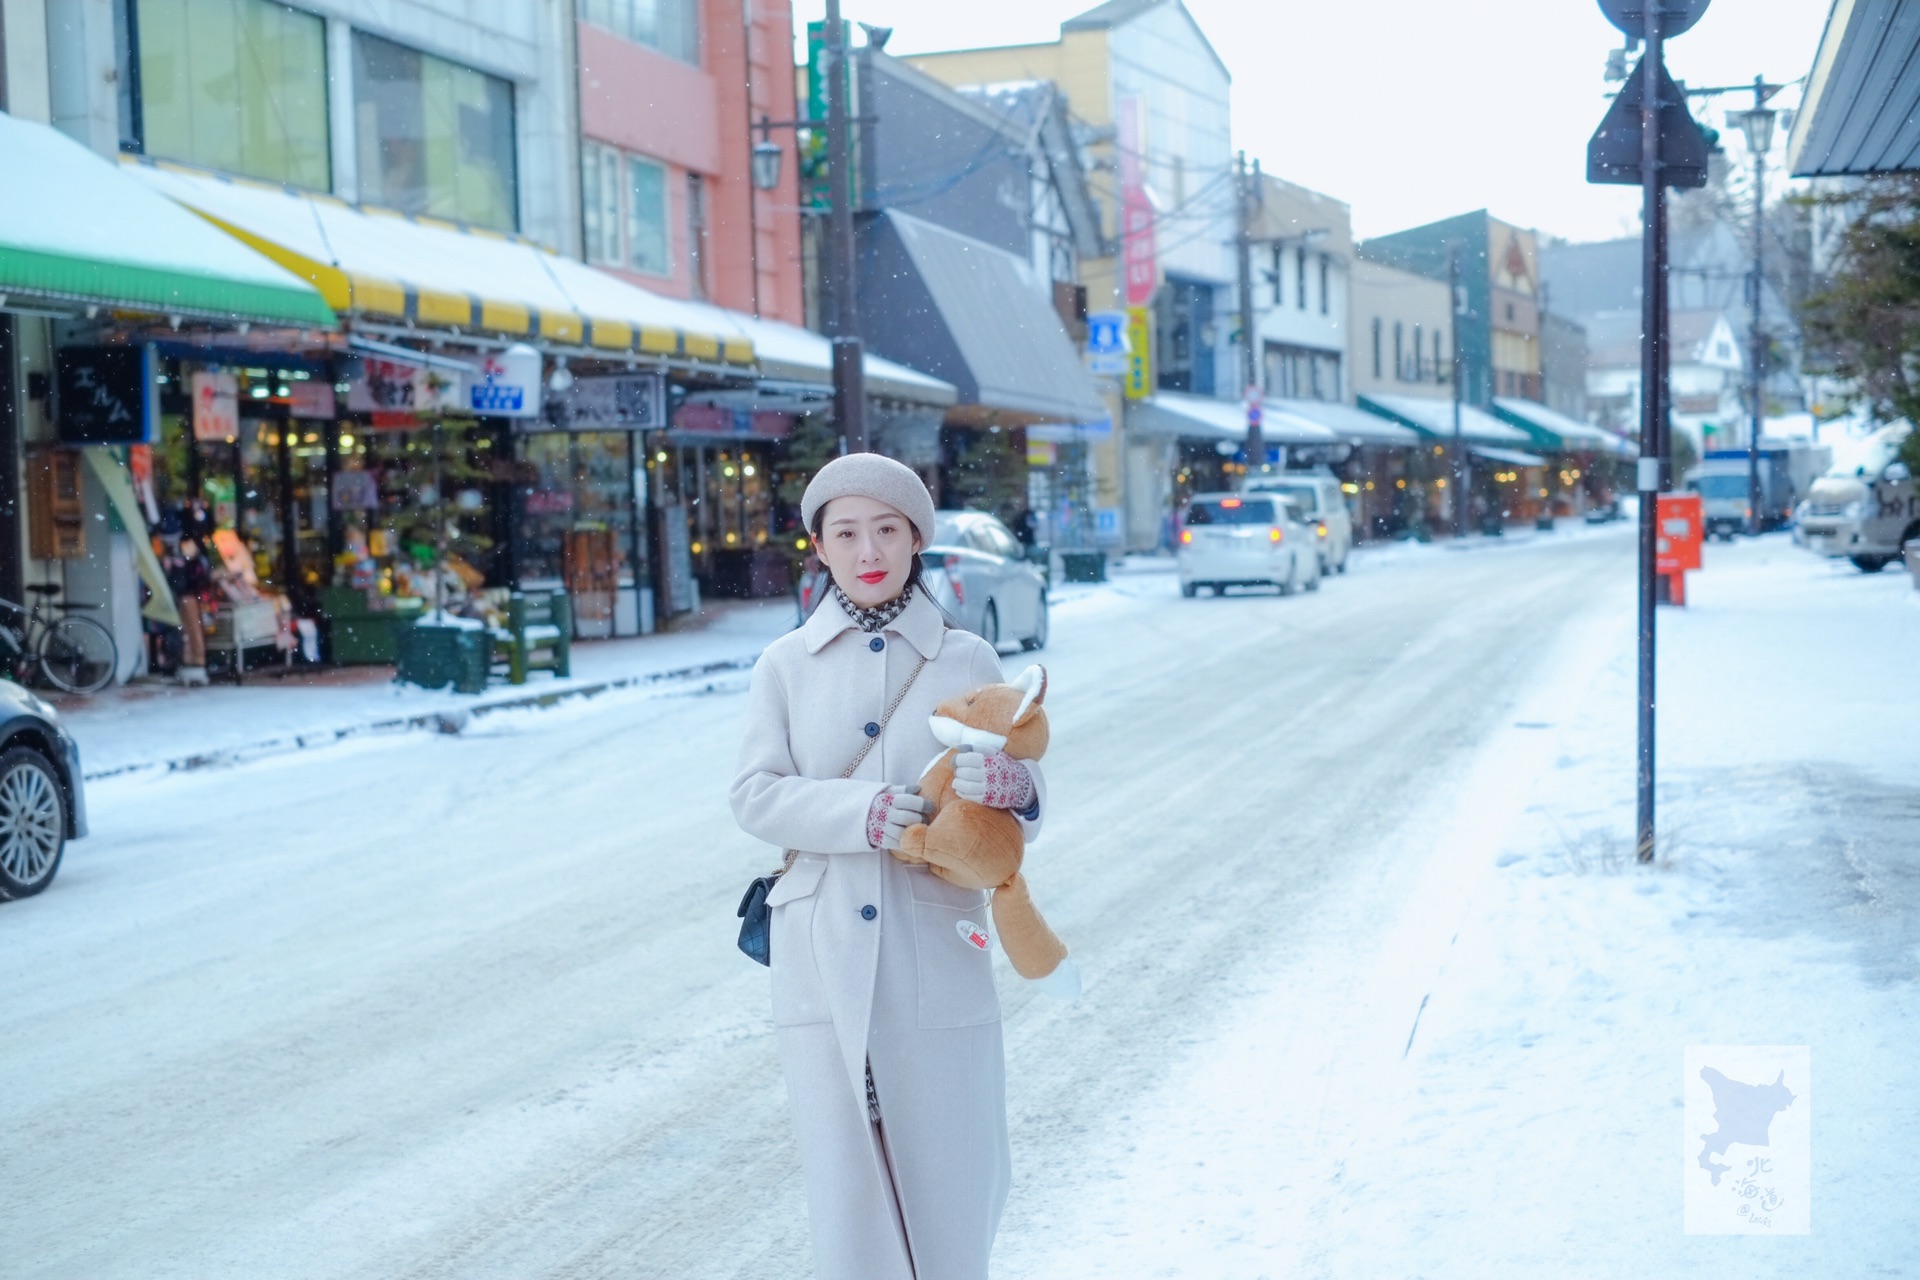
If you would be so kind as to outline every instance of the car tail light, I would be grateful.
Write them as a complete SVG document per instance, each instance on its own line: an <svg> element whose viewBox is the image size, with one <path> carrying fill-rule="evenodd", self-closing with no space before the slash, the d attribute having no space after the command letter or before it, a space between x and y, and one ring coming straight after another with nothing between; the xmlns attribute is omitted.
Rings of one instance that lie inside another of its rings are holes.
<svg viewBox="0 0 1920 1280"><path fill-rule="evenodd" d="M1220 500L1219 505L1224 509L1236 509L1242 506L1242 500L1234 497L1226 498Z"/></svg>
<svg viewBox="0 0 1920 1280"><path fill-rule="evenodd" d="M1327 529L1323 522L1316 525L1317 536L1321 538L1327 537Z"/></svg>
<svg viewBox="0 0 1920 1280"><path fill-rule="evenodd" d="M1189 545L1192 543L1193 537L1191 530L1183 529L1180 534L1180 540L1182 544Z"/></svg>
<svg viewBox="0 0 1920 1280"><path fill-rule="evenodd" d="M957 604L965 605L964 587L960 572L961 558L952 554L945 556L943 564L948 576Z"/></svg>
<svg viewBox="0 0 1920 1280"><path fill-rule="evenodd" d="M1270 541L1277 544L1282 542L1284 537L1283 530L1277 527L1275 527L1270 530Z"/></svg>

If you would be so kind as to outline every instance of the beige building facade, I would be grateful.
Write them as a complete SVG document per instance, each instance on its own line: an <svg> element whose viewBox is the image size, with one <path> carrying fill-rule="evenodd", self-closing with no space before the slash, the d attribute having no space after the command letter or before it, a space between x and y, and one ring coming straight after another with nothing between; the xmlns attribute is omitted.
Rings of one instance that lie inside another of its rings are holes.
<svg viewBox="0 0 1920 1280"><path fill-rule="evenodd" d="M1350 277L1350 386L1355 395L1391 394L1451 398L1452 335L1447 283L1360 257L1353 262Z"/></svg>

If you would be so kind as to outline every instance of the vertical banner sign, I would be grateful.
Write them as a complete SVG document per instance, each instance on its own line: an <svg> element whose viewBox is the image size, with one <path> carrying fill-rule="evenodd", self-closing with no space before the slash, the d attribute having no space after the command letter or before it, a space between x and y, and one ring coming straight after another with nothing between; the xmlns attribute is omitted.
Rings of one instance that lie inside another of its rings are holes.
<svg viewBox="0 0 1920 1280"><path fill-rule="evenodd" d="M1126 398L1132 400L1144 399L1151 395L1153 387L1150 310L1144 305L1134 305L1127 308L1127 362L1124 377Z"/></svg>
<svg viewBox="0 0 1920 1280"><path fill-rule="evenodd" d="M196 370L190 376L193 432L194 440L202 442L223 442L237 438L239 431L237 379L232 372L221 370Z"/></svg>
<svg viewBox="0 0 1920 1280"><path fill-rule="evenodd" d="M1144 153L1143 102L1136 94L1120 98L1117 125L1118 164L1121 187L1122 251L1124 278L1124 301L1129 308L1146 306L1152 299L1157 273L1154 234L1154 212L1146 191L1143 159Z"/></svg>
<svg viewBox="0 0 1920 1280"><path fill-rule="evenodd" d="M819 127L799 130L796 145L803 207L824 212L830 206L825 122L827 118L827 84L823 72L828 59L823 56L826 48L826 23L814 20L806 25L807 70L804 119L819 122ZM851 24L843 19L841 48L851 48ZM848 101L852 105L852 84L843 65L839 73L849 86ZM862 131L855 129L853 137L856 148Z"/></svg>

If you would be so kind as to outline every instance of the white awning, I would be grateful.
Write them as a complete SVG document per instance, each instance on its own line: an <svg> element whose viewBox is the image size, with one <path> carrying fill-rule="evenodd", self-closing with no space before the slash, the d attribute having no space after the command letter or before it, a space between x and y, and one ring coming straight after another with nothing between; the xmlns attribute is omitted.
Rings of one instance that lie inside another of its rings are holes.
<svg viewBox="0 0 1920 1280"><path fill-rule="evenodd" d="M1244 442L1247 436L1246 409L1241 403L1182 393L1163 391L1128 406L1127 414L1128 431L1151 436ZM1289 412L1270 412L1263 405L1262 436L1270 444L1327 444L1345 442L1326 427Z"/></svg>
<svg viewBox="0 0 1920 1280"><path fill-rule="evenodd" d="M334 328L337 319L310 283L214 229L57 130L0 112L0 153L8 170L0 186L0 303L77 313L89 306L234 323L248 322Z"/></svg>
<svg viewBox="0 0 1920 1280"><path fill-rule="evenodd" d="M1539 446L1562 451L1603 453L1612 456L1632 456L1635 451L1632 445L1612 433L1579 421L1536 402L1516 398L1496 397L1494 403L1496 413L1507 422L1531 434Z"/></svg>
<svg viewBox="0 0 1920 1280"><path fill-rule="evenodd" d="M818 386L831 386L832 346L827 336L787 323L726 311L727 320L751 339L762 377L771 380L786 380ZM866 351L862 364L869 398L889 399L944 408L957 402L957 389L946 381Z"/></svg>
<svg viewBox="0 0 1920 1280"><path fill-rule="evenodd" d="M1358 396L1360 406L1418 431L1429 438L1443 443L1452 438L1454 405L1451 400L1387 394ZM1533 439L1527 433L1500 421L1492 415L1471 405L1462 404L1460 408L1461 434L1466 441L1497 446L1533 444Z"/></svg>
<svg viewBox="0 0 1920 1280"><path fill-rule="evenodd" d="M745 366L752 362L752 342L719 312L652 293L519 237L347 204L335 198L148 161L126 160L125 167L161 192L310 283L337 313L369 320L549 342L666 359Z"/></svg>
<svg viewBox="0 0 1920 1280"><path fill-rule="evenodd" d="M1537 455L1521 451L1486 446L1470 445L1468 451L1473 455L1494 462L1498 462L1520 467L1540 467L1546 465L1547 460Z"/></svg>
<svg viewBox="0 0 1920 1280"><path fill-rule="evenodd" d="M1380 416L1344 403L1291 398L1267 400L1266 408L1269 416L1286 416L1304 419L1325 429L1341 440L1357 446L1411 447L1420 444L1420 436L1414 431Z"/></svg>

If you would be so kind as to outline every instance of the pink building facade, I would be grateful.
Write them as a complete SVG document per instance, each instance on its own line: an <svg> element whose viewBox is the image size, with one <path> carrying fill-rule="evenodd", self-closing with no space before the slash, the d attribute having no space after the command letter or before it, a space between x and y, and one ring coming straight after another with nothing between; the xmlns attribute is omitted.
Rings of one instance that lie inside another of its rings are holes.
<svg viewBox="0 0 1920 1280"><path fill-rule="evenodd" d="M797 324L803 323L801 239L791 130L776 130L771 137L786 152L777 189L757 192L749 176L755 120L791 121L795 112L791 9L786 0L756 0L749 23L738 0L664 0L650 7L612 0L586 0L578 32L584 249L587 260L653 291Z"/></svg>

